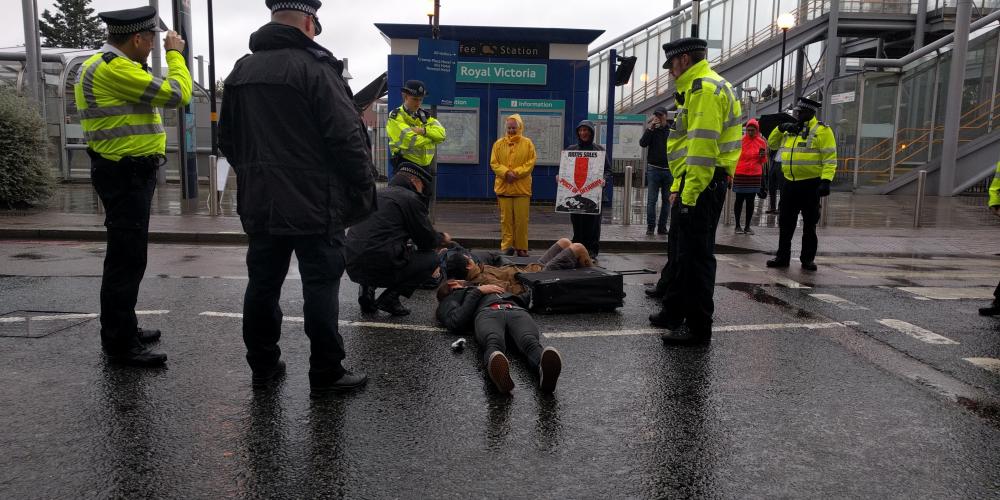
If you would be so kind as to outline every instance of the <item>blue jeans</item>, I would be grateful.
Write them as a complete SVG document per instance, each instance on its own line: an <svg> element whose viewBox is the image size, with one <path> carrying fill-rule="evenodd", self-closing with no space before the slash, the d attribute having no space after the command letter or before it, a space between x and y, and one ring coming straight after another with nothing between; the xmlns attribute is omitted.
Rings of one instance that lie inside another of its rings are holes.
<svg viewBox="0 0 1000 500"><path fill-rule="evenodd" d="M669 201L670 189L673 182L673 177L668 169L657 168L652 166L647 166L646 176L647 190L647 227L652 228L665 229L668 222L670 211ZM660 192L662 195L662 202L658 224L656 217L656 206Z"/></svg>

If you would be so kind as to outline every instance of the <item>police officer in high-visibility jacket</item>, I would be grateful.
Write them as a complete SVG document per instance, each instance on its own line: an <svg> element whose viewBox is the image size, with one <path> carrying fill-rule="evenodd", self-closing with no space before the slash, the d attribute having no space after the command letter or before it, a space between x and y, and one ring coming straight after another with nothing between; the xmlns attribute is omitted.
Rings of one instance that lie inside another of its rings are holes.
<svg viewBox="0 0 1000 500"><path fill-rule="evenodd" d="M993 215L1000 217L1000 161L998 164L989 188L989 198L988 205ZM986 316L995 316L1000 315L1000 283L994 291L994 299L990 306L978 309L980 314Z"/></svg>
<svg viewBox="0 0 1000 500"><path fill-rule="evenodd" d="M108 28L108 41L98 52L83 63L75 89L75 99L92 164L91 180L106 210L107 244L100 295L102 348L111 362L136 366L159 366L165 363L166 355L151 350L147 345L159 339L160 331L139 329L134 309L140 284L146 267L150 204L155 187L157 170L165 161L166 137L160 115L156 108L183 106L191 99L192 81L182 53L185 41L176 32L168 31L164 43L169 71L166 79L157 78L150 74L146 61L153 47L156 32L167 31L153 8L145 6L139 8L98 13Z"/></svg>
<svg viewBox="0 0 1000 500"><path fill-rule="evenodd" d="M742 147L741 108L730 85L709 67L707 60L707 43L704 39L685 38L663 45L666 62L664 66L675 80L678 110L667 143L668 166L674 177L670 198L672 218L669 238L676 247L676 265L671 261L672 276L666 285L662 311L649 317L651 325L668 329L661 337L664 342L683 344L708 342L711 338L716 262L714 255L715 235L727 190L728 179L733 176Z"/></svg>
<svg viewBox="0 0 1000 500"><path fill-rule="evenodd" d="M820 107L820 102L801 97L795 111L797 121L781 124L771 132L768 141L769 147L780 155L783 176L786 181L782 189L779 211L779 247L775 258L767 261L767 267L784 268L790 266L791 244L800 211L803 219L803 232L800 259L802 270L815 271L817 267L814 261L818 243L816 227L820 217L820 198L830 195L830 185L834 177L837 165L836 143L831 128L815 119Z"/></svg>
<svg viewBox="0 0 1000 500"><path fill-rule="evenodd" d="M407 80L402 88L403 105L389 113L388 121L386 127L389 140L390 154L394 168L404 160L428 170L435 155L437 146L446 139L446 130L439 121L420 107L427 92L426 86L420 80Z"/></svg>

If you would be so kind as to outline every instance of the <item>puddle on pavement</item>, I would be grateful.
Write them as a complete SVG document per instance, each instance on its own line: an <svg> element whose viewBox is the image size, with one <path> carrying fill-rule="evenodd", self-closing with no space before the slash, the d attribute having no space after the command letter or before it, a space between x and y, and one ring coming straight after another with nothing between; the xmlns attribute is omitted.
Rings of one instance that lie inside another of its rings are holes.
<svg viewBox="0 0 1000 500"><path fill-rule="evenodd" d="M25 260L43 260L52 257L47 255L31 252L25 252L23 253L19 253L11 256L12 259Z"/></svg>
<svg viewBox="0 0 1000 500"><path fill-rule="evenodd" d="M723 283L721 285L731 290L743 293L756 302L763 304L775 306L800 319L819 319L816 315L808 311L795 306L781 299L768 294L761 285L749 283Z"/></svg>

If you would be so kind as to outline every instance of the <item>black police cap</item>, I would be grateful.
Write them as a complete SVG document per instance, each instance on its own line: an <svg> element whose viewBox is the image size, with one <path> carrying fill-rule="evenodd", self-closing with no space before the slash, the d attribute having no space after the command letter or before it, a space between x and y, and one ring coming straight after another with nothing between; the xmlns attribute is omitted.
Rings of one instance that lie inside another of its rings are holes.
<svg viewBox="0 0 1000 500"><path fill-rule="evenodd" d="M409 174L421 180L425 185L429 185L433 182L429 172L422 167L410 162L401 162L396 172L397 173L404 173Z"/></svg>
<svg viewBox="0 0 1000 500"><path fill-rule="evenodd" d="M427 95L427 90L425 85L423 81L417 80L409 80L404 83L402 88L402 92L408 95L415 97L423 97Z"/></svg>
<svg viewBox="0 0 1000 500"><path fill-rule="evenodd" d="M317 13L318 9L322 6L321 0L266 0L266 5L272 13L282 10L293 10L303 12L313 16L315 24L315 34L318 35L322 32L322 27L319 21Z"/></svg>
<svg viewBox="0 0 1000 500"><path fill-rule="evenodd" d="M665 62L663 65L663 69L669 69L671 59L679 55L695 51L706 50L708 44L706 40L698 38L682 38L662 45L665 55Z"/></svg>
<svg viewBox="0 0 1000 500"><path fill-rule="evenodd" d="M809 110L819 113L818 112L821 107L821 103L814 100L803 97L799 97L797 108Z"/></svg>
<svg viewBox="0 0 1000 500"><path fill-rule="evenodd" d="M150 31L159 32L168 30L166 26L158 17L156 10L150 6L144 6L137 8L104 12L98 13L99 18L107 25L109 34L118 35L122 35Z"/></svg>

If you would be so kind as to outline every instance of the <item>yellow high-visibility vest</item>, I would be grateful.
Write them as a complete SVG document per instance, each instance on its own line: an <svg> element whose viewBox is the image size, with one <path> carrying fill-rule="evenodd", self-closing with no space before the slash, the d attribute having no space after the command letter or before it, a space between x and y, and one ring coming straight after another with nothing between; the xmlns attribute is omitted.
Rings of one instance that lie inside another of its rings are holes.
<svg viewBox="0 0 1000 500"><path fill-rule="evenodd" d="M1000 206L1000 162L998 162L996 171L989 188L989 207Z"/></svg>
<svg viewBox="0 0 1000 500"><path fill-rule="evenodd" d="M679 192L683 180L683 190L680 195L682 204L692 207L714 177L716 167L725 168L730 176L734 175L742 147L741 112L740 102L736 99L730 84L710 68L706 60L702 60L691 67L676 80L677 91L682 97L678 102L678 111L667 141L667 152L670 171L675 176L671 191Z"/></svg>
<svg viewBox="0 0 1000 500"><path fill-rule="evenodd" d="M115 47L107 45L83 63L78 80L74 87L75 99L85 138L89 147L109 160L117 161L126 156L165 155L166 137L158 107L171 108L186 105L190 100L192 92L192 81L183 56L176 50L166 51L166 58L169 68L166 79L154 77L139 63L131 60Z"/></svg>
<svg viewBox="0 0 1000 500"><path fill-rule="evenodd" d="M400 153L403 159L423 167L430 165L436 152L436 147L446 139L446 130L436 118L428 116L426 111L418 110L416 117L407 112L403 105L389 113L386 129L389 140L390 156ZM420 135L412 131L413 127L421 127L425 129L425 135Z"/></svg>
<svg viewBox="0 0 1000 500"><path fill-rule="evenodd" d="M777 150L780 157L782 172L785 178L791 181L807 180L819 177L825 180L832 181L836 172L837 162L837 153L835 140L831 128L814 118L804 125L803 132L799 134L781 132L776 128L772 131L768 139L769 147L773 150Z"/></svg>

